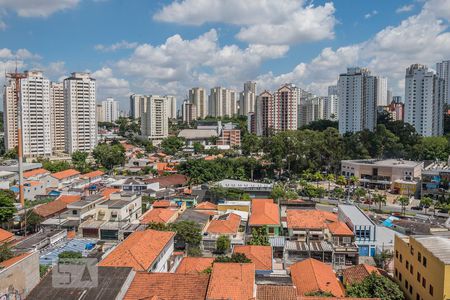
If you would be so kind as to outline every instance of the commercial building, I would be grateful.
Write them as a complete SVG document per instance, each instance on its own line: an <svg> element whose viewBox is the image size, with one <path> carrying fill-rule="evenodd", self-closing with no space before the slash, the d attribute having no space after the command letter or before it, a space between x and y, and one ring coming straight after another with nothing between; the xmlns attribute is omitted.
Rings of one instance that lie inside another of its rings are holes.
<svg viewBox="0 0 450 300"><path fill-rule="evenodd" d="M256 82L252 81L247 81L249 82L244 83L244 91L242 92L240 96L239 107L239 115L243 115L245 116L249 114L250 113L255 112L256 98Z"/></svg>
<svg viewBox="0 0 450 300"><path fill-rule="evenodd" d="M340 74L338 82L339 112L339 133L344 134L347 132L358 132L367 129L371 131L375 129L377 115L376 111L377 103L378 84L379 78L372 75L368 69L356 67L354 68L348 68L346 73Z"/></svg>
<svg viewBox="0 0 450 300"><path fill-rule="evenodd" d="M450 240L448 237L434 236L410 236L401 238L396 236L395 241L394 272L394 279L398 284L405 294L407 299L428 300L437 300L448 299L450 294Z"/></svg>
<svg viewBox="0 0 450 300"><path fill-rule="evenodd" d="M210 115L209 108L208 99L206 94L206 90L203 88L197 87L195 87L189 90L189 102L195 105L197 114L195 119L199 118L203 119L207 116Z"/></svg>
<svg viewBox="0 0 450 300"><path fill-rule="evenodd" d="M436 68L437 76L440 78L444 80L444 103L446 104L450 104L450 60L446 60L436 64Z"/></svg>
<svg viewBox="0 0 450 300"><path fill-rule="evenodd" d="M151 140L161 140L168 136L168 120L167 111L168 99L165 97L155 95L151 95L146 100L146 111L142 112L141 117L141 131L142 135Z"/></svg>
<svg viewBox="0 0 450 300"><path fill-rule="evenodd" d="M298 118L299 90L295 85L291 84L284 84L274 93L273 102L273 112L272 127L274 131L297 130L298 124Z"/></svg>
<svg viewBox="0 0 450 300"><path fill-rule="evenodd" d="M417 133L423 136L438 136L443 134L443 116L444 94L444 79L438 77L434 72L423 65L415 64L406 69L405 84L405 122L409 123L415 128Z"/></svg>
<svg viewBox="0 0 450 300"><path fill-rule="evenodd" d="M96 103L96 84L95 79L91 78L90 73L85 73L74 72L70 77L64 80L65 115L65 149L67 153L71 154L76 151L91 152L97 143Z"/></svg>
<svg viewBox="0 0 450 300"><path fill-rule="evenodd" d="M108 98L104 101L102 101L102 107L104 119L103 121L106 122L114 122L118 119L119 115L119 105L117 101L116 101L112 98Z"/></svg>
<svg viewBox="0 0 450 300"><path fill-rule="evenodd" d="M50 115L51 133L50 133L52 145L52 152L63 152L65 149L65 115L64 90L63 83L56 83L50 82Z"/></svg>
<svg viewBox="0 0 450 300"><path fill-rule="evenodd" d="M450 179L450 165L446 162L435 162L428 165L422 170L421 179L421 193L422 197L427 196L435 198L442 196L442 192L449 189Z"/></svg>
<svg viewBox="0 0 450 300"><path fill-rule="evenodd" d="M269 136L272 127L273 113L273 96L269 91L264 91L257 97L256 104L256 134L259 136Z"/></svg>

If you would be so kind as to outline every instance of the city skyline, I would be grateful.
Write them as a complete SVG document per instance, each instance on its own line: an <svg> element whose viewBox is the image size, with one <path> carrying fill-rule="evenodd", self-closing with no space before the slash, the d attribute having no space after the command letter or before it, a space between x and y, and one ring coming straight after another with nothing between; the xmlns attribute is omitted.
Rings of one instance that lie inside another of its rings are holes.
<svg viewBox="0 0 450 300"><path fill-rule="evenodd" d="M273 8L269 0L258 6L251 2L246 9L225 10L219 5L214 6L211 1L194 3L190 0L174 4L171 0L152 4L136 1L126 6L115 1L49 1L46 5L34 10L13 2L0 4L5 13L0 19L0 71L12 71L16 63L21 70L41 69L53 81L61 81L64 75L74 71L90 71L98 83L98 100L112 97L118 100L123 108L128 109L128 100L131 93L170 95L177 95L178 108L191 87L201 86L208 90L217 85L241 91L243 82L254 79L261 89L275 90L281 84L291 82L304 89L320 95L326 95L327 86L336 84L338 75L350 67L367 67L380 76L388 77L388 87L395 95L404 96L404 69L414 63L424 64L433 69L436 63L448 58L450 39L448 32L450 13L443 0L431 0L423 2L401 1L378 1L374 3L360 0L351 7L343 1L326 2L318 1L310 5L302 1L287 0ZM56 50L49 40L66 29L66 34L59 35L62 42ZM312 25L297 26L296 19L307 15ZM281 28L286 28L285 35L273 35ZM290 16L290 23L282 23L283 16ZM239 8L240 3L231 1L231 6ZM133 22L121 21L132 15ZM270 16L263 13L272 9ZM186 14L178 14L181 8ZM24 40L17 36L28 36Z"/></svg>

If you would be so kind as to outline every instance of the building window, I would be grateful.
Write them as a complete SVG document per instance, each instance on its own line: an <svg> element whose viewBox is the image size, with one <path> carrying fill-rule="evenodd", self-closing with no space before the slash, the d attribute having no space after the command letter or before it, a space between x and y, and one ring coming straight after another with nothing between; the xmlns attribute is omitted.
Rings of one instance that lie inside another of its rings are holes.
<svg viewBox="0 0 450 300"><path fill-rule="evenodd" d="M418 271L417 273L417 280L420 284L421 280L421 275Z"/></svg>
<svg viewBox="0 0 450 300"><path fill-rule="evenodd" d="M426 281L425 277L422 277L422 285L425 289L426 285Z"/></svg>
<svg viewBox="0 0 450 300"><path fill-rule="evenodd" d="M402 275L399 271L399 280L401 283L402 279Z"/></svg>
<svg viewBox="0 0 450 300"><path fill-rule="evenodd" d="M430 284L429 288L429 292L431 296L433 296L434 290L433 286Z"/></svg>
<svg viewBox="0 0 450 300"><path fill-rule="evenodd" d="M423 260L422 262L424 267L427 267L427 259L424 255Z"/></svg>
<svg viewBox="0 0 450 300"><path fill-rule="evenodd" d="M410 266L410 273L413 274L414 273L414 269L412 263Z"/></svg>
<svg viewBox="0 0 450 300"><path fill-rule="evenodd" d="M421 262L421 254L422 253L418 252L418 261Z"/></svg>
<svg viewBox="0 0 450 300"><path fill-rule="evenodd" d="M420 300L420 296L417 292L416 295L416 300Z"/></svg>
<svg viewBox="0 0 450 300"><path fill-rule="evenodd" d="M404 284L406 289L408 289L409 285L408 281L406 280L405 279L405 284Z"/></svg>
<svg viewBox="0 0 450 300"><path fill-rule="evenodd" d="M395 253L397 260L399 256L398 250L396 250L396 255Z"/></svg>
<svg viewBox="0 0 450 300"><path fill-rule="evenodd" d="M408 271L409 267L409 263L407 259L405 265L406 263L406 268Z"/></svg>
<svg viewBox="0 0 450 300"><path fill-rule="evenodd" d="M409 287L409 292L412 296L413 291L412 286L411 284Z"/></svg>
<svg viewBox="0 0 450 300"><path fill-rule="evenodd" d="M402 254L400 254L400 259L399 259L401 263L402 261Z"/></svg>

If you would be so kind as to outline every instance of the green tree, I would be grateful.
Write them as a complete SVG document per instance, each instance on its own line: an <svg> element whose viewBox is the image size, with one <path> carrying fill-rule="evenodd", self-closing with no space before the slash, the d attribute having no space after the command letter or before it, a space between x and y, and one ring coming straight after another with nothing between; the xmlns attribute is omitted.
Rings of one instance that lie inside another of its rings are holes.
<svg viewBox="0 0 450 300"><path fill-rule="evenodd" d="M384 250L379 253L376 253L374 256L374 260L378 268L380 268L384 270L387 270L393 258L393 254L392 251L388 250Z"/></svg>
<svg viewBox="0 0 450 300"><path fill-rule="evenodd" d="M52 173L59 172L72 168L69 162L67 161L50 161L47 159L44 160L37 160L40 161L42 164L43 168L47 170Z"/></svg>
<svg viewBox="0 0 450 300"><path fill-rule="evenodd" d="M64 251L60 253L59 252L58 257L60 259L78 259L83 257L81 252L71 251Z"/></svg>
<svg viewBox="0 0 450 300"><path fill-rule="evenodd" d="M160 231L171 231L172 228L164 223L156 222L152 222L147 225L147 229L155 230Z"/></svg>
<svg viewBox="0 0 450 300"><path fill-rule="evenodd" d="M214 263L216 262L223 263L251 263L252 261L248 258L247 258L245 254L241 253L234 253L230 256L232 257L226 256L219 256L215 258Z"/></svg>
<svg viewBox="0 0 450 300"><path fill-rule="evenodd" d="M19 148L15 147L14 148L7 151L3 154L3 158L6 159L17 159L18 157L18 149Z"/></svg>
<svg viewBox="0 0 450 300"><path fill-rule="evenodd" d="M405 196L401 196L396 199L396 200L401 206L401 210L403 215L405 215L406 211L406 207L409 205L410 201L409 197Z"/></svg>
<svg viewBox="0 0 450 300"><path fill-rule="evenodd" d="M423 137L420 142L414 145L413 150L413 156L415 156L415 160L442 160L446 161L450 154L449 147L448 138L441 136L437 136L433 137Z"/></svg>
<svg viewBox="0 0 450 300"><path fill-rule="evenodd" d="M386 195L385 195L378 193L374 193L372 197L373 202L378 205L378 208L381 212L381 209L382 205L386 205L386 199L387 199Z"/></svg>
<svg viewBox="0 0 450 300"><path fill-rule="evenodd" d="M29 230L32 232L37 232L38 228L39 228L43 218L39 215L32 209L28 209L27 211L26 209L26 218L27 230ZM25 220L25 216L23 216L23 221Z"/></svg>
<svg viewBox="0 0 450 300"><path fill-rule="evenodd" d="M202 257L202 252L200 248L198 247L190 247L189 249L188 247L187 255L191 257Z"/></svg>
<svg viewBox="0 0 450 300"><path fill-rule="evenodd" d="M262 147L262 142L261 138L254 134L250 133L245 135L244 135L241 142L241 147L243 155L247 155L245 156L251 155L260 151Z"/></svg>
<svg viewBox="0 0 450 300"><path fill-rule="evenodd" d="M111 171L115 166L122 165L125 161L125 150L123 146L119 143L110 143L112 144L101 143L96 146L93 151L93 156L97 163L101 165L107 169Z"/></svg>
<svg viewBox="0 0 450 300"><path fill-rule="evenodd" d="M205 148L202 144L198 142L194 142L193 147L195 155L196 154L201 153L203 152Z"/></svg>
<svg viewBox="0 0 450 300"><path fill-rule="evenodd" d="M14 203L15 199L15 193L10 190L0 190L0 223L3 223L9 221L13 217L16 210Z"/></svg>
<svg viewBox="0 0 450 300"><path fill-rule="evenodd" d="M2 262L9 259L13 258L14 256L13 252L10 250L7 244L4 244L0 245L0 262Z"/></svg>
<svg viewBox="0 0 450 300"><path fill-rule="evenodd" d="M326 175L325 178L327 180L328 184L328 188L327 192L330 193L331 187L331 183L334 182L335 182L336 178L334 174L333 174L330 173Z"/></svg>
<svg viewBox="0 0 450 300"><path fill-rule="evenodd" d="M216 249L217 253L221 253L222 254L226 253L230 249L231 243L230 238L226 235L220 235L216 242Z"/></svg>
<svg viewBox="0 0 450 300"><path fill-rule="evenodd" d="M252 229L252 237L250 242L249 243L250 245L254 245L269 246L270 244L268 235L267 230L267 226L262 226L260 227L256 227Z"/></svg>
<svg viewBox="0 0 450 300"><path fill-rule="evenodd" d="M72 163L75 169L82 173L84 173L88 172L89 168L87 162L88 154L89 153L80 151L76 151L72 153Z"/></svg>
<svg viewBox="0 0 450 300"><path fill-rule="evenodd" d="M432 206L434 202L432 198L428 197L423 197L420 201L420 205L425 209L425 213L427 213L429 208L430 207Z"/></svg>
<svg viewBox="0 0 450 300"><path fill-rule="evenodd" d="M160 146L164 152L165 153L169 155L173 155L182 150L182 149L185 144L185 139L180 137L173 136L169 136L162 141Z"/></svg>
<svg viewBox="0 0 450 300"><path fill-rule="evenodd" d="M359 187L355 189L353 193L354 197L359 201L366 196L367 192L364 188Z"/></svg>
<svg viewBox="0 0 450 300"><path fill-rule="evenodd" d="M379 298L385 300L401 300L405 299L403 294L398 285L386 277L378 275L374 272L367 277L361 282L347 287L347 296L351 297L368 298Z"/></svg>
<svg viewBox="0 0 450 300"><path fill-rule="evenodd" d="M183 221L176 223L171 226L177 234L176 235L177 242L183 243L188 245L188 247L198 247L202 240L201 229L198 223L191 221Z"/></svg>

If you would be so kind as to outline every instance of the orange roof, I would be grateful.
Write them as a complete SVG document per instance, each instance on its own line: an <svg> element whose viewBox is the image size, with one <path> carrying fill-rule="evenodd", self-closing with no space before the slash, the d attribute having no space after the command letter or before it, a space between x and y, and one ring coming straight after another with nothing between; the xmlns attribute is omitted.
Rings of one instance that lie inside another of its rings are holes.
<svg viewBox="0 0 450 300"><path fill-rule="evenodd" d="M343 276L344 282L346 285L350 285L361 282L373 272L374 272L378 275L382 275L379 269L373 266L372 266L365 264L361 264L347 268L343 270Z"/></svg>
<svg viewBox="0 0 450 300"><path fill-rule="evenodd" d="M213 257L184 257L183 259L176 270L176 273L191 274L196 274L200 273L208 268L212 266L214 259Z"/></svg>
<svg viewBox="0 0 450 300"><path fill-rule="evenodd" d="M8 231L1 228L0 229L0 244L2 244L10 241L14 236L14 234Z"/></svg>
<svg viewBox="0 0 450 300"><path fill-rule="evenodd" d="M197 210L217 210L217 205L207 201L205 201L200 203L194 208Z"/></svg>
<svg viewBox="0 0 450 300"><path fill-rule="evenodd" d="M29 252L25 252L27 253L23 253L12 258L4 261L0 263L0 268L5 268L9 267L27 257L33 253Z"/></svg>
<svg viewBox="0 0 450 300"><path fill-rule="evenodd" d="M102 190L101 193L106 199L109 199L111 194L118 192L122 191L121 190L116 188L106 188Z"/></svg>
<svg viewBox="0 0 450 300"><path fill-rule="evenodd" d="M76 231L68 231L67 234L67 239L72 239L76 237Z"/></svg>
<svg viewBox="0 0 450 300"><path fill-rule="evenodd" d="M379 298L362 298L344 297L326 297L308 296L301 296L297 299L300 300L383 300Z"/></svg>
<svg viewBox="0 0 450 300"><path fill-rule="evenodd" d="M222 299L245 300L254 299L255 269L255 265L252 263L214 263L209 283L206 299Z"/></svg>
<svg viewBox="0 0 450 300"><path fill-rule="evenodd" d="M338 221L337 217L338 216L330 212L314 210L293 210L287 209L287 224L288 228L294 228L299 229L297 228L318 229L325 229L329 223L336 222Z"/></svg>
<svg viewBox="0 0 450 300"><path fill-rule="evenodd" d="M329 230L332 235L337 235L352 236L354 235L353 231L344 223L339 221L337 222L335 222L328 224L328 228Z"/></svg>
<svg viewBox="0 0 450 300"><path fill-rule="evenodd" d="M207 288L208 288L209 275L205 274L188 274L166 273L155 273L137 272L132 281L125 295L124 300L177 300L181 299L198 300L204 300L206 297Z"/></svg>
<svg viewBox="0 0 450 300"><path fill-rule="evenodd" d="M24 186L29 186L31 187L40 185L44 184L39 181L28 181L24 183Z"/></svg>
<svg viewBox="0 0 450 300"><path fill-rule="evenodd" d="M84 174L81 175L80 178L87 179L89 179L97 177L104 175L104 172L100 170L96 170L98 171L94 171Z"/></svg>
<svg viewBox="0 0 450 300"><path fill-rule="evenodd" d="M127 267L131 267L136 271L145 271L149 270L153 263L164 248L170 241L175 236L175 232L165 231L167 232L152 230L151 229L143 231L136 231L131 234L101 261L99 262L98 266Z"/></svg>
<svg viewBox="0 0 450 300"><path fill-rule="evenodd" d="M249 221L249 226L272 225L280 225L280 218L279 209L278 205L274 203L272 199L253 199L251 207L251 213Z"/></svg>
<svg viewBox="0 0 450 300"><path fill-rule="evenodd" d="M241 219L242 218L238 215L233 213L229 213L226 219L215 219L211 221L207 229L206 228L206 232L216 234L233 234L237 233L240 225ZM224 217L226 215L224 215L220 217Z"/></svg>
<svg viewBox="0 0 450 300"><path fill-rule="evenodd" d="M296 263L291 266L291 274L292 280L297 289L297 293L299 296L318 291L328 292L337 297L344 297L345 295L343 286L338 280L331 266L328 265L315 259L310 258Z"/></svg>
<svg viewBox="0 0 450 300"><path fill-rule="evenodd" d="M158 223L168 223L173 217L177 212L176 210L166 209L160 208L156 208L146 212L141 218L140 222L141 224Z"/></svg>
<svg viewBox="0 0 450 300"><path fill-rule="evenodd" d="M57 179L60 180L74 176L78 175L81 173L74 169L67 169L69 170L60 171L62 172L53 173L52 176Z"/></svg>
<svg viewBox="0 0 450 300"><path fill-rule="evenodd" d="M235 245L234 248L234 253L241 253L245 254L247 258L251 259L251 260L255 265L255 270L272 270L272 246L246 245Z"/></svg>
<svg viewBox="0 0 450 300"><path fill-rule="evenodd" d="M38 206L34 208L34 211L39 215L44 218L47 218L64 211L67 207L68 202L67 204L61 200L57 199L57 200L52 201Z"/></svg>
<svg viewBox="0 0 450 300"><path fill-rule="evenodd" d="M216 156L207 156L203 159L207 161L209 161L214 160L218 157Z"/></svg>
<svg viewBox="0 0 450 300"><path fill-rule="evenodd" d="M47 173L49 174L50 172L45 169L41 168L37 169L36 169L29 171L23 173L23 177L26 178L33 177L38 175L42 175Z"/></svg>
<svg viewBox="0 0 450 300"><path fill-rule="evenodd" d="M261 300L297 300L297 295L296 290L294 286L282 285L275 285L267 284L268 285L261 284L263 285L257 284L257 294L256 299Z"/></svg>
<svg viewBox="0 0 450 300"><path fill-rule="evenodd" d="M154 202L153 201L152 207L155 208L167 208L171 206L171 202L168 200L158 200Z"/></svg>
<svg viewBox="0 0 450 300"><path fill-rule="evenodd" d="M70 204L78 201L81 200L81 195L62 195L58 197L57 200L59 200L67 204Z"/></svg>

